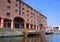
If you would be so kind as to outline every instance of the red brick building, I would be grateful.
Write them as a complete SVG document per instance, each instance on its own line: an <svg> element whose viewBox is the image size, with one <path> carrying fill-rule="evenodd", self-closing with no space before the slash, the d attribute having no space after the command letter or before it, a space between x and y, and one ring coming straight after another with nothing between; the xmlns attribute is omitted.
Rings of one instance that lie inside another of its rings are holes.
<svg viewBox="0 0 60 42"><path fill-rule="evenodd" d="M40 30L42 28L46 28L47 26L47 17L46 17L42 14L40 13L36 10L27 4L20 0L0 0L0 28L5 28L3 27L8 28L20 28L33 29Z"/></svg>

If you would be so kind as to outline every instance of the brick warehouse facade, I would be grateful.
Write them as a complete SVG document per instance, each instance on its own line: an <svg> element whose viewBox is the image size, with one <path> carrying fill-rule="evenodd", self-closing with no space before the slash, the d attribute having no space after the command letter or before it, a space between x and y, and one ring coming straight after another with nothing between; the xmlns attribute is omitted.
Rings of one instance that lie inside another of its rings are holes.
<svg viewBox="0 0 60 42"><path fill-rule="evenodd" d="M0 28L5 28L3 27L8 28L20 28L33 29L40 30L42 28L46 28L47 26L47 17L46 17L42 14L37 11L33 8L22 1L20 0L0 0Z"/></svg>

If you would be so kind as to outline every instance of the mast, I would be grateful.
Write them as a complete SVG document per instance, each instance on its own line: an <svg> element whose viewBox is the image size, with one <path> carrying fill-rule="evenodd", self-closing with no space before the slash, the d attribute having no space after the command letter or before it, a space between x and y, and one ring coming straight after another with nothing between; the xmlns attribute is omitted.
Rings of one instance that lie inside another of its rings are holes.
<svg viewBox="0 0 60 42"><path fill-rule="evenodd" d="M34 16L34 23L36 21L36 27L35 29L37 32L37 19L36 16L37 18L37 14L35 15ZM33 10L33 14L35 14L34 11L34 1L36 0L32 0L32 4ZM35 19L35 18L36 18L36 19ZM35 25L35 24L34 24L34 25Z"/></svg>

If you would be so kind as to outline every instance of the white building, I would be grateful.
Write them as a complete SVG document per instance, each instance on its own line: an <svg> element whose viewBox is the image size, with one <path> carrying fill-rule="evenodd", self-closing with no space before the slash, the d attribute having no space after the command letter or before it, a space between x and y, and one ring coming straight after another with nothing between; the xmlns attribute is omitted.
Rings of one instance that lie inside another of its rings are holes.
<svg viewBox="0 0 60 42"><path fill-rule="evenodd" d="M55 26L57 27L53 27L53 30L60 30L60 26Z"/></svg>
<svg viewBox="0 0 60 42"><path fill-rule="evenodd" d="M59 25L59 29L60 31L60 27Z"/></svg>

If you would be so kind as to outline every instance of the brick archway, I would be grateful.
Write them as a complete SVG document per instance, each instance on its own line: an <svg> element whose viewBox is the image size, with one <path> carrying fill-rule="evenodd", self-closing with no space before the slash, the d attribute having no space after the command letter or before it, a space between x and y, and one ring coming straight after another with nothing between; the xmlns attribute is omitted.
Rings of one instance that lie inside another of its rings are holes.
<svg viewBox="0 0 60 42"><path fill-rule="evenodd" d="M22 28L20 29L24 28L24 22L25 20L23 18L19 17L15 17L14 20L14 28Z"/></svg>

